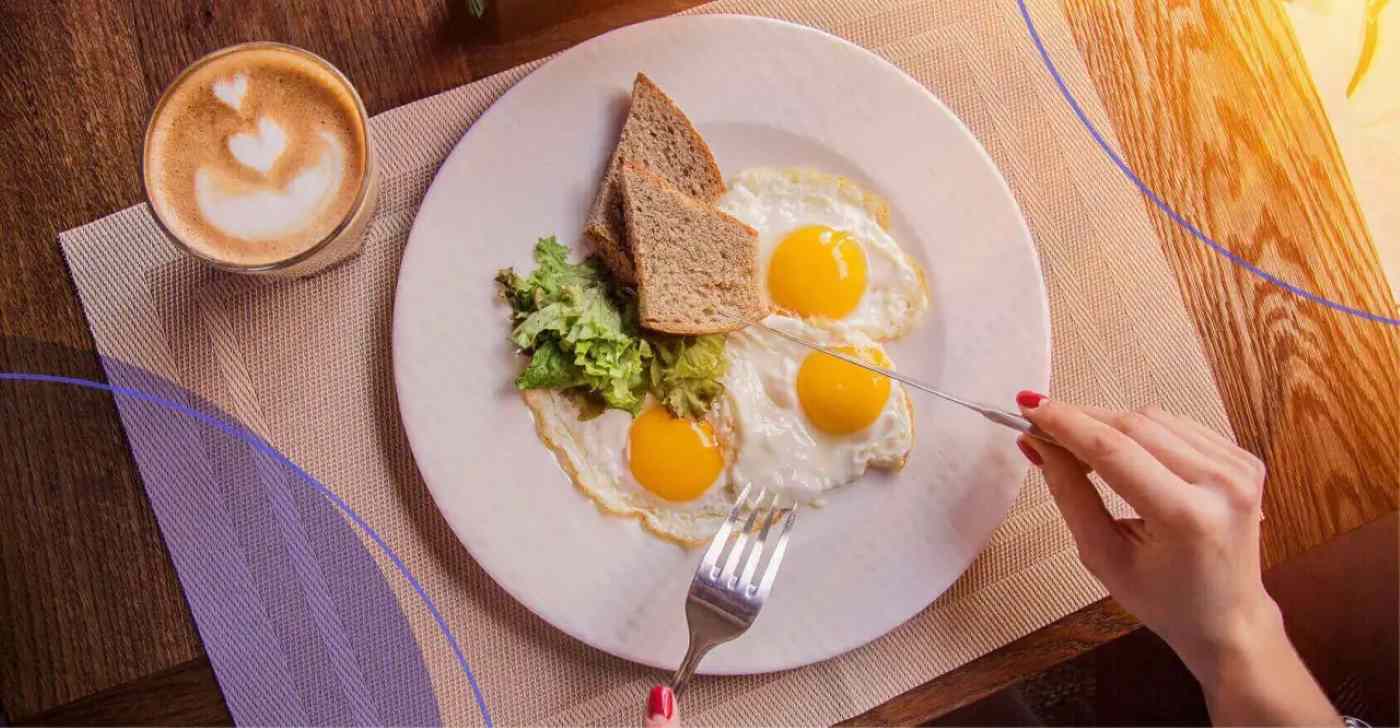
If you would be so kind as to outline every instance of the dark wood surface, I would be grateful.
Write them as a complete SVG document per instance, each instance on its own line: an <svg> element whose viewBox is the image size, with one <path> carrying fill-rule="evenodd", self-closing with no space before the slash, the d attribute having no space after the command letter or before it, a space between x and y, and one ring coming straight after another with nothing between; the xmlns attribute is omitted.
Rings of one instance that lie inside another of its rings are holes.
<svg viewBox="0 0 1400 728"><path fill-rule="evenodd" d="M206 655L113 687L39 713L22 717L22 723L29 725L66 726L85 725L143 725L178 726L233 725L232 718L217 688L212 667Z"/></svg>
<svg viewBox="0 0 1400 728"><path fill-rule="evenodd" d="M372 113L382 111L565 48L609 29L684 9L689 0L493 0L486 19L471 18L459 0L272 0L231 4L169 0L0 2L0 296L0 371L34 371L100 378L92 342L55 241L58 232L140 201L138 158L145 117L165 83L187 62L207 51L242 40L271 39L297 44L328 57L355 81ZM1327 124L1277 0L1136 0L1119 3L1065 0L1066 13L1130 165L1231 250L1327 297L1373 311L1396 312ZM214 723L228 720L109 400L31 385L0 385L0 702L9 720L60 723ZM1236 432L1271 467L1264 532L1264 561L1276 565L1398 508L1400 408L1400 332L1298 298L1237 269L1153 210L1165 251L1176 271ZM1105 601L857 717L861 723L919 723L1133 629L1132 619Z"/></svg>

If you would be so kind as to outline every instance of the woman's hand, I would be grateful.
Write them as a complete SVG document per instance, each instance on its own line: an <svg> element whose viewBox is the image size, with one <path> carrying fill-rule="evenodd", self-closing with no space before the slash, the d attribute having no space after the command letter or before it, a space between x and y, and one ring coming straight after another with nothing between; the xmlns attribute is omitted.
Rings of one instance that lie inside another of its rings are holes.
<svg viewBox="0 0 1400 728"><path fill-rule="evenodd" d="M1125 608L1169 643L1200 681L1216 723L1341 722L1287 640L1278 608L1262 585L1259 551L1260 507L1266 470L1259 459L1203 425L1153 407L1128 413L1062 404L1032 392L1021 392L1016 399L1029 420L1062 443L1064 450L1025 436L1017 442L1030 460L1042 468L1050 490L1073 535L1083 564ZM1138 512L1140 519L1115 519L1109 514L1086 474L1092 470Z"/></svg>
<svg viewBox="0 0 1400 728"><path fill-rule="evenodd" d="M648 696L644 724L645 728L680 728L680 722L674 694L671 688L665 685L656 685L651 690Z"/></svg>

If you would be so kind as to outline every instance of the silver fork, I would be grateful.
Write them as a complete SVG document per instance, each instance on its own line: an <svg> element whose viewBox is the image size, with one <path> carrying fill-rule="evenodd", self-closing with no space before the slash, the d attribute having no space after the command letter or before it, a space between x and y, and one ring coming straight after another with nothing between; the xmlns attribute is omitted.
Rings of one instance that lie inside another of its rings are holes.
<svg viewBox="0 0 1400 728"><path fill-rule="evenodd" d="M670 684L677 697L684 691L702 658L714 647L737 638L752 625L769 594L786 549L788 538L796 517L796 505L786 508L777 508L779 496L776 492L764 507L766 489L762 490L750 505L746 499L751 486L745 486L728 517L715 536L703 557L693 579L686 601L686 614L690 633L689 648ZM780 519L784 521L771 550L767 549L770 533ZM738 523L747 506L748 517L740 530ZM768 556L760 573L758 568L767 550Z"/></svg>

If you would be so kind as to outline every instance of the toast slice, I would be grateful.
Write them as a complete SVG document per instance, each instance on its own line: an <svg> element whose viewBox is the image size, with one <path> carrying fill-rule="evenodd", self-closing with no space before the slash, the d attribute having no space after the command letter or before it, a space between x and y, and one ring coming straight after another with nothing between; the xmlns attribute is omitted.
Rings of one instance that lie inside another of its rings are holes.
<svg viewBox="0 0 1400 728"><path fill-rule="evenodd" d="M678 190L661 177L629 162L620 166L619 179L626 235L630 241L638 286L640 324L650 329L677 334L707 334L736 330L767 315L769 307L759 276L757 231L712 206Z"/></svg>
<svg viewBox="0 0 1400 728"><path fill-rule="evenodd" d="M637 281L630 242L626 237L619 178L622 161L645 168L660 176L677 189L705 203L713 202L725 192L722 175L710 149L690 121L674 102L644 74L638 73L634 81L630 110L585 224L585 234L617 278L625 284L635 285Z"/></svg>

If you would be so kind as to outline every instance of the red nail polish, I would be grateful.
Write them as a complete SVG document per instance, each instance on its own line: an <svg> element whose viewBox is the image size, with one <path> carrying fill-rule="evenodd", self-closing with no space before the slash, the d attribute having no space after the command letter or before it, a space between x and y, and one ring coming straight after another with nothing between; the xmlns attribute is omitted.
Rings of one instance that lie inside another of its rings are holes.
<svg viewBox="0 0 1400 728"><path fill-rule="evenodd" d="M1018 439L1016 443L1018 447L1029 461L1034 465L1041 466L1043 462L1041 455L1031 446L1025 442Z"/></svg>
<svg viewBox="0 0 1400 728"><path fill-rule="evenodd" d="M1017 404L1024 408L1033 409L1039 406L1048 397L1030 390L1021 390L1016 396L1016 400Z"/></svg>
<svg viewBox="0 0 1400 728"><path fill-rule="evenodd" d="M650 716L660 716L669 721L674 716L674 693L670 688L664 685L656 685L650 692L648 700L648 711Z"/></svg>

